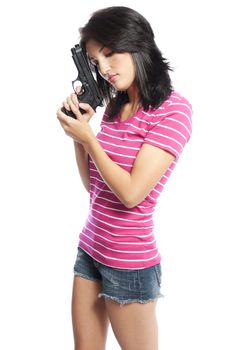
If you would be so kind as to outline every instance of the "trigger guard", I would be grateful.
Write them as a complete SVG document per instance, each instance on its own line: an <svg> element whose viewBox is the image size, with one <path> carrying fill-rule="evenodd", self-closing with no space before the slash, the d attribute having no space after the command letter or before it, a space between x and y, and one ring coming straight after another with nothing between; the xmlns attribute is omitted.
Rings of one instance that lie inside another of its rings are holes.
<svg viewBox="0 0 232 350"><path fill-rule="evenodd" d="M82 96L85 92L86 91L84 87L82 87L80 92L77 94L76 92L77 96Z"/></svg>

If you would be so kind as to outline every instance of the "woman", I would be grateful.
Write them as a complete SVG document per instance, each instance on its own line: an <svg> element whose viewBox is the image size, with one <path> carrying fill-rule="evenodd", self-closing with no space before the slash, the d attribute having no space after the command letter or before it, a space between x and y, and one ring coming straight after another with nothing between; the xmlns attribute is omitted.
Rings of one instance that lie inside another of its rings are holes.
<svg viewBox="0 0 232 350"><path fill-rule="evenodd" d="M78 252L74 269L74 277L72 303L72 314L75 348L79 350L101 350L105 349L108 326L110 322L118 342L124 350L158 350L158 330L155 309L158 298L164 296L160 293L161 281L161 258L154 235L153 214L158 197L175 166L184 147L191 135L192 129L191 125L192 107L188 100L173 89L168 71L172 70L155 44L153 31L146 19L137 12L129 8L116 6L103 9L93 13L87 24L80 29L81 39L80 43L92 68L96 73L97 80L105 101L106 109L102 119L100 132L95 136L88 122L94 114L94 110L87 104L78 102L76 95L72 94L63 102L63 106L74 113L77 119L70 118L58 109L57 116L67 135L74 139L76 158L83 184L90 195L90 212L79 238ZM80 114L79 107L86 111Z"/></svg>

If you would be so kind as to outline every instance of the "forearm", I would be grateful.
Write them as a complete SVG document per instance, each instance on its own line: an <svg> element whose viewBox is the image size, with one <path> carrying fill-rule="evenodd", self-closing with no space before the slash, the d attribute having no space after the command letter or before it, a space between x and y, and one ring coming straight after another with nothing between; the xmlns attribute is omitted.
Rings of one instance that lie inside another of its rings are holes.
<svg viewBox="0 0 232 350"><path fill-rule="evenodd" d="M84 146L86 151L88 152L95 164L101 176L105 182L112 191L121 202L126 206L129 204L127 200L131 183L131 177L129 173L123 169L118 165L111 160L102 147L95 136L91 136Z"/></svg>
<svg viewBox="0 0 232 350"><path fill-rule="evenodd" d="M89 192L89 181L90 183L89 176L89 171L88 158L88 154L82 144L79 143L74 141L75 154L79 172L82 182L87 191Z"/></svg>

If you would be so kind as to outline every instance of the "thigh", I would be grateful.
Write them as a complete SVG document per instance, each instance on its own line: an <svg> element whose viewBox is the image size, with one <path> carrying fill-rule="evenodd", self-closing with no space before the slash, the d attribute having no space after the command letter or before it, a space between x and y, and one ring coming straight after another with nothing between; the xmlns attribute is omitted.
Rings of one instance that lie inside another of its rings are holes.
<svg viewBox="0 0 232 350"><path fill-rule="evenodd" d="M81 349L90 350L94 349L99 350L104 350L106 342L109 319L106 308L105 301L98 298L97 295L102 290L101 282L92 281L79 276L74 276L72 299L72 317L74 338L76 349Z"/></svg>
<svg viewBox="0 0 232 350"><path fill-rule="evenodd" d="M96 269L91 259L91 257L82 250L78 249L78 253L74 267L74 274L72 300L72 313L73 329L75 345L75 349L82 350L90 350L94 349L99 350L104 350L106 342L109 320L106 308L105 301L98 298L98 294L102 291L102 284L99 273Z"/></svg>
<svg viewBox="0 0 232 350"><path fill-rule="evenodd" d="M152 301L144 304L136 302L125 305L121 308L117 302L106 298L106 305L112 328L112 329L119 344L123 350L158 350L158 330L156 317L155 312L155 308L157 301Z"/></svg>

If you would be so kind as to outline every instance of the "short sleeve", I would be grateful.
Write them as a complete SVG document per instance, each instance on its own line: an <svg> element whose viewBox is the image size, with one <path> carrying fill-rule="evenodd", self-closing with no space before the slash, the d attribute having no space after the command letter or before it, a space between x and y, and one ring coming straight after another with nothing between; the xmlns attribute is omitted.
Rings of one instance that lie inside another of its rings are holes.
<svg viewBox="0 0 232 350"><path fill-rule="evenodd" d="M150 144L165 150L169 152L175 156L175 158L179 158L179 157L182 152L184 147L189 140L191 136L192 132L192 105L187 101L182 102L173 103L160 110L152 115L152 119L150 124L149 129L144 139L144 143Z"/></svg>

